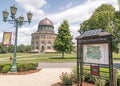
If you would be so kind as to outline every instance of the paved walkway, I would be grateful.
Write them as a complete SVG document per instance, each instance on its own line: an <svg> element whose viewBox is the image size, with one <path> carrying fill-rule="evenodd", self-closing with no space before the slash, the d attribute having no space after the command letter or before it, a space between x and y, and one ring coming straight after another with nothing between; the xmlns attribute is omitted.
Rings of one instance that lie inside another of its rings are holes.
<svg viewBox="0 0 120 86"><path fill-rule="evenodd" d="M61 72L69 72L67 73L71 72L71 68L75 67L76 65L76 63L75 62L59 63L42 63L40 62L38 66L38 68L42 68L43 69L39 71L39 72L31 74L25 75L0 75L0 86L50 86L55 83L59 82L60 80L59 76L63 73Z"/></svg>
<svg viewBox="0 0 120 86"><path fill-rule="evenodd" d="M0 75L0 86L51 86L51 85L60 81L59 76L60 76L62 72L71 72L71 68L43 68L42 70L36 73L25 75Z"/></svg>
<svg viewBox="0 0 120 86"><path fill-rule="evenodd" d="M77 63L75 62L69 62L57 63L50 63L40 62L38 66L38 68L72 68L77 66Z"/></svg>

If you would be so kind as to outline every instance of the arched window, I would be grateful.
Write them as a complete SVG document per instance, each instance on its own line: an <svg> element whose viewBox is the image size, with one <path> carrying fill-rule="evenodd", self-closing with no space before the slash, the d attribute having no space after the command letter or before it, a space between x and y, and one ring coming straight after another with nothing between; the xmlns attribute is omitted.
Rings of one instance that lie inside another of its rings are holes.
<svg viewBox="0 0 120 86"><path fill-rule="evenodd" d="M51 41L48 41L48 44L51 44Z"/></svg>
<svg viewBox="0 0 120 86"><path fill-rule="evenodd" d="M41 44L45 44L45 41L42 41Z"/></svg>
<svg viewBox="0 0 120 86"><path fill-rule="evenodd" d="M47 45L47 49L51 49L51 41L48 41Z"/></svg>
<svg viewBox="0 0 120 86"><path fill-rule="evenodd" d="M39 46L39 42L36 42L36 45Z"/></svg>

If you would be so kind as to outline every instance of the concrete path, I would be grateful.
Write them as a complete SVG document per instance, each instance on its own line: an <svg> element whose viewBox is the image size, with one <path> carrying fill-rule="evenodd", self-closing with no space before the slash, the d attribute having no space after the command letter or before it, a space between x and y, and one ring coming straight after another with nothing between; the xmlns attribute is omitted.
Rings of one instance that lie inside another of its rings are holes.
<svg viewBox="0 0 120 86"><path fill-rule="evenodd" d="M59 76L60 76L62 72L71 72L71 68L45 68L40 71L36 73L25 75L0 75L0 86L51 86L51 85L60 81Z"/></svg>
<svg viewBox="0 0 120 86"><path fill-rule="evenodd" d="M65 62L61 63L49 63L41 62L38 64L38 68L72 68L77 66L77 63L75 62L67 62L63 63Z"/></svg>

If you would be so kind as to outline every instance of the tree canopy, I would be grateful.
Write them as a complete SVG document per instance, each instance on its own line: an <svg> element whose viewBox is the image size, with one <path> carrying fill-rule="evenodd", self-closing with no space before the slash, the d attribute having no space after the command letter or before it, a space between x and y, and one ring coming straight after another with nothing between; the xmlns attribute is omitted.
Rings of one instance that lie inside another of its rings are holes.
<svg viewBox="0 0 120 86"><path fill-rule="evenodd" d="M72 41L73 38L70 33L69 25L67 20L64 20L63 22L58 29L58 34L55 40L54 45L54 49L62 53L62 58L64 58L64 54L65 52L69 52L73 51L73 47L74 49L73 45L74 43Z"/></svg>
<svg viewBox="0 0 120 86"><path fill-rule="evenodd" d="M99 28L104 29L108 29L108 25L109 26L111 21L113 21L114 17L115 10L112 6L112 5L107 4L103 4L95 10L92 15L88 20L86 20L82 23L79 25L81 26L79 32L82 33L88 30L98 29Z"/></svg>
<svg viewBox="0 0 120 86"><path fill-rule="evenodd" d="M93 13L91 17L87 20L86 20L82 23L80 24L80 28L79 33L81 34L88 30L99 29L107 30L109 32L113 35L113 41L117 41L120 40L120 36L119 38L120 34L120 13L119 11L115 11L115 8L110 4L103 4L97 8ZM113 49L114 51L118 51L118 42L113 42Z"/></svg>
<svg viewBox="0 0 120 86"><path fill-rule="evenodd" d="M7 52L12 53L14 52L14 45L11 44L10 46L3 46L1 42L0 44L0 53L9 53ZM27 53L31 51L31 46L30 45L26 45L20 44L22 45L17 46L17 52L23 53Z"/></svg>

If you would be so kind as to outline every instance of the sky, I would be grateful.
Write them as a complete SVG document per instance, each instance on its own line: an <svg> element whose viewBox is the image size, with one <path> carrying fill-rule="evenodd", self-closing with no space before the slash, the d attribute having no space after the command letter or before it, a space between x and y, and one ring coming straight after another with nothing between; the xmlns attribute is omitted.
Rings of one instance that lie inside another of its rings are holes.
<svg viewBox="0 0 120 86"><path fill-rule="evenodd" d="M16 18L17 18L22 15L23 15L25 20L27 20L26 12L27 14L30 10L32 12L33 16L32 21L30 25L26 23L27 24L22 25L22 27L18 29L18 39L17 41L18 45L22 44L26 45L30 45L31 43L31 34L37 31L39 22L43 19L47 17L48 18L54 23L54 29L56 34L58 30L59 25L60 26L64 19L68 20L68 21L70 28L71 34L73 37L73 42L77 43L76 42L75 38L79 35L78 31L80 28L80 24L84 21L90 18L90 17L96 8L102 4L112 4L113 8L114 7L117 11L119 7L118 8L117 0L3 0L0 4L1 8L0 6L0 41L1 43L3 38L3 33L6 32L12 32L12 44L14 43L14 39L15 27L12 27L15 25L8 23L10 22L4 22L3 19L2 13L5 9L6 10L9 12L9 16L8 19L11 19L10 14L10 6L13 6L14 3L17 8Z"/></svg>

